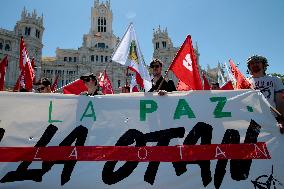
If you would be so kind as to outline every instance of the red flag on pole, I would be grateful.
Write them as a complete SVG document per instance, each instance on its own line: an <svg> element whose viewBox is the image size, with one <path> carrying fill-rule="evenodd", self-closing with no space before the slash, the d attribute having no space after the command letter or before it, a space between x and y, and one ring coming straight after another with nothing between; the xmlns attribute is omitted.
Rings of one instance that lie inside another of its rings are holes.
<svg viewBox="0 0 284 189"><path fill-rule="evenodd" d="M53 92L57 89L58 85L58 81L59 75L56 75L54 82L51 87L51 91Z"/></svg>
<svg viewBox="0 0 284 189"><path fill-rule="evenodd" d="M204 84L203 85L203 90L210 90L210 85L204 73L203 72L202 76Z"/></svg>
<svg viewBox="0 0 284 189"><path fill-rule="evenodd" d="M178 79L182 81L184 83L189 86L194 90L202 90L202 84L195 55L194 50L192 44L191 37L192 36L188 35L185 40L174 59L168 70L172 70Z"/></svg>
<svg viewBox="0 0 284 189"><path fill-rule="evenodd" d="M33 67L34 73L33 84L37 83L36 82L35 68L35 61L33 56L31 63L32 69Z"/></svg>
<svg viewBox="0 0 284 189"><path fill-rule="evenodd" d="M250 84L246 79L244 76L237 67L231 59L230 58L229 63L231 67L231 71L234 76L236 80L236 89L248 89L250 88Z"/></svg>
<svg viewBox="0 0 284 189"><path fill-rule="evenodd" d="M21 37L20 48L20 59L19 63L20 71L20 75L18 79L14 88L14 91L18 91L20 87L24 88L28 91L31 91L33 86L33 83L35 75L34 70L32 66L31 62L28 55L28 52L25 45L23 37Z"/></svg>
<svg viewBox="0 0 284 189"><path fill-rule="evenodd" d="M63 93L66 94L72 94L79 95L81 92L88 91L87 87L85 85L82 80L78 79L76 80L75 81L68 84L63 87Z"/></svg>
<svg viewBox="0 0 284 189"><path fill-rule="evenodd" d="M25 65L25 69L24 73L25 81L24 79L25 83L25 87L27 91L32 91L34 78L35 77L34 70L32 67L31 63L29 62L28 61Z"/></svg>
<svg viewBox="0 0 284 189"><path fill-rule="evenodd" d="M19 92L20 88L25 88L24 75L24 70L26 69L23 69L20 74L17 80L13 90L15 92Z"/></svg>
<svg viewBox="0 0 284 189"><path fill-rule="evenodd" d="M105 94L114 94L112 86L107 74L106 69L103 74L101 73L98 79L99 79L99 84L102 89L102 93Z"/></svg>
<svg viewBox="0 0 284 189"><path fill-rule="evenodd" d="M0 64L0 91L3 91L4 89L5 78L6 68L8 64L8 58L6 55L2 60Z"/></svg>
<svg viewBox="0 0 284 189"><path fill-rule="evenodd" d="M228 81L223 85L220 87L220 90L234 90L234 88L231 80Z"/></svg>

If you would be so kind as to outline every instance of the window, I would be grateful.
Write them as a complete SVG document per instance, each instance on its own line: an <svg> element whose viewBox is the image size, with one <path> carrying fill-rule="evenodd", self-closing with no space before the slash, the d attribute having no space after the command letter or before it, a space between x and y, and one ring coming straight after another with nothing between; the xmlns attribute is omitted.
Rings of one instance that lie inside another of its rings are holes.
<svg viewBox="0 0 284 189"><path fill-rule="evenodd" d="M159 49L159 42L156 42L156 49Z"/></svg>
<svg viewBox="0 0 284 189"><path fill-rule="evenodd" d="M72 57L69 57L69 62L72 62Z"/></svg>
<svg viewBox="0 0 284 189"><path fill-rule="evenodd" d="M94 62L94 55L91 55L91 62Z"/></svg>
<svg viewBox="0 0 284 189"><path fill-rule="evenodd" d="M5 51L10 51L10 46L11 45L7 44L5 46Z"/></svg>
<svg viewBox="0 0 284 189"><path fill-rule="evenodd" d="M118 80L118 89L121 85L121 80Z"/></svg>
<svg viewBox="0 0 284 189"><path fill-rule="evenodd" d="M4 49L3 48L3 44L4 43L0 42L0 50Z"/></svg>
<svg viewBox="0 0 284 189"><path fill-rule="evenodd" d="M98 55L96 55L96 62L98 62Z"/></svg>
<svg viewBox="0 0 284 189"><path fill-rule="evenodd" d="M109 57L105 56L105 62L108 62L108 58Z"/></svg>
<svg viewBox="0 0 284 189"><path fill-rule="evenodd" d="M36 30L36 37L39 38L40 38L40 32L37 28Z"/></svg>
<svg viewBox="0 0 284 189"><path fill-rule="evenodd" d="M98 19L98 32L106 32L106 18L100 17Z"/></svg>
<svg viewBox="0 0 284 189"><path fill-rule="evenodd" d="M75 63L76 61L76 57L75 56L73 60L74 60Z"/></svg>
<svg viewBox="0 0 284 189"><path fill-rule="evenodd" d="M29 27L25 27L25 35L30 35L31 28Z"/></svg>
<svg viewBox="0 0 284 189"><path fill-rule="evenodd" d="M103 56L101 54L101 62L103 62Z"/></svg>
<svg viewBox="0 0 284 189"><path fill-rule="evenodd" d="M64 57L64 62L66 62L67 61L67 57Z"/></svg>
<svg viewBox="0 0 284 189"><path fill-rule="evenodd" d="M162 42L163 48L166 48L166 41L164 41Z"/></svg>
<svg viewBox="0 0 284 189"><path fill-rule="evenodd" d="M99 48L105 48L105 43L98 43L97 46Z"/></svg>

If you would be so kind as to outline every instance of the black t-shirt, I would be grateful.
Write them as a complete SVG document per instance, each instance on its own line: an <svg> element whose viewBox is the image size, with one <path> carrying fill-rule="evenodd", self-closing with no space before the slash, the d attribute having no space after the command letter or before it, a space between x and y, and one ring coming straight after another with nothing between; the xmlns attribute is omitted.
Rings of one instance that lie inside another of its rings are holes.
<svg viewBox="0 0 284 189"><path fill-rule="evenodd" d="M152 79L152 88L147 92L153 92L157 90L161 82L164 81L163 82L162 85L159 90L164 90L170 92L172 91L169 91L168 82L165 80L163 81L163 77L161 76L157 82L155 83L154 84Z"/></svg>

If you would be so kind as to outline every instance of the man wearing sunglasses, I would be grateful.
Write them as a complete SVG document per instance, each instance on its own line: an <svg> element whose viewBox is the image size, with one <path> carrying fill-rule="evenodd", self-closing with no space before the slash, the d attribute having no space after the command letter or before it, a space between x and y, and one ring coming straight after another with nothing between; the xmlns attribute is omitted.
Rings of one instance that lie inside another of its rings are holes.
<svg viewBox="0 0 284 189"><path fill-rule="evenodd" d="M103 94L100 90L99 92L98 81L96 77L93 73L89 73L91 74L86 74L81 76L80 79L81 80L83 81L88 90L88 91L81 93L81 95L86 95L90 96L99 95L103 95Z"/></svg>
<svg viewBox="0 0 284 189"><path fill-rule="evenodd" d="M159 88L159 91L166 91L171 92L169 91L168 82L163 78L162 73L162 68L163 64L160 59L155 59L150 63L150 67L152 70L153 77L152 82L152 88L147 92L157 92L158 88ZM160 88L158 87L160 86ZM161 87L160 85L161 84Z"/></svg>
<svg viewBox="0 0 284 189"><path fill-rule="evenodd" d="M36 84L40 86L37 88L37 89L39 93L51 93L51 83L48 78L43 78L40 80L41 81Z"/></svg>

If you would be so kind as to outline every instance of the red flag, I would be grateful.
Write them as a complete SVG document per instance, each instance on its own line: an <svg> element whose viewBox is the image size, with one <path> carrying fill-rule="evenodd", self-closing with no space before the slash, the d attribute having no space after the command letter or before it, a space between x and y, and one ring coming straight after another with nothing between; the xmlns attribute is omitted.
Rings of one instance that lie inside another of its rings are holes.
<svg viewBox="0 0 284 189"><path fill-rule="evenodd" d="M25 88L24 75L24 70L26 69L23 69L20 74L17 80L13 90L15 92L19 92L20 88Z"/></svg>
<svg viewBox="0 0 284 189"><path fill-rule="evenodd" d="M192 90L190 86L187 85L180 80L179 81L176 88L177 88L177 91L187 91Z"/></svg>
<svg viewBox="0 0 284 189"><path fill-rule="evenodd" d="M220 87L220 90L234 90L234 88L231 80L227 81L224 85Z"/></svg>
<svg viewBox="0 0 284 189"><path fill-rule="evenodd" d="M25 65L24 78L25 76L24 82L25 80L25 87L27 91L32 91L34 78L35 77L34 70L32 67L31 63L29 62L28 61Z"/></svg>
<svg viewBox="0 0 284 189"><path fill-rule="evenodd" d="M249 89L250 87L250 83L248 82L244 76L235 65L233 61L230 59L229 61L231 68L232 73L234 76L236 80L236 89Z"/></svg>
<svg viewBox="0 0 284 189"><path fill-rule="evenodd" d="M139 90L137 86L137 82L135 77L133 75L130 83L130 92L139 92Z"/></svg>
<svg viewBox="0 0 284 189"><path fill-rule="evenodd" d="M32 69L33 67L34 73L33 84L37 83L36 82L35 68L35 61L33 56L31 63Z"/></svg>
<svg viewBox="0 0 284 189"><path fill-rule="evenodd" d="M99 84L102 89L102 93L105 94L114 94L112 86L110 81L107 75L106 69L103 74L101 73L98 79L99 79Z"/></svg>
<svg viewBox="0 0 284 189"><path fill-rule="evenodd" d="M204 90L210 90L210 85L204 73L203 72L202 77L204 82L203 89Z"/></svg>
<svg viewBox="0 0 284 189"><path fill-rule="evenodd" d="M51 87L51 91L53 92L57 89L58 85L58 81L59 75L56 75L54 82Z"/></svg>
<svg viewBox="0 0 284 189"><path fill-rule="evenodd" d="M178 52L168 70L172 70L178 79L182 81L184 83L189 86L194 90L202 90L202 84L195 55L194 50L192 44L191 37L189 34L181 47Z"/></svg>
<svg viewBox="0 0 284 189"><path fill-rule="evenodd" d="M27 91L31 91L33 86L33 83L35 75L34 70L32 66L31 62L28 55L28 52L25 45L23 37L21 37L20 48L20 60L19 64L20 70L20 75L18 79L14 88L14 91L18 91L20 87L22 87L26 89Z"/></svg>
<svg viewBox="0 0 284 189"><path fill-rule="evenodd" d="M4 90L4 86L5 78L6 68L8 64L8 58L6 55L2 60L0 64L0 91L3 91Z"/></svg>
<svg viewBox="0 0 284 189"><path fill-rule="evenodd" d="M80 93L88 90L86 86L85 85L82 80L78 79L76 80L75 81L70 83L63 87L63 93L66 94L72 94L79 95Z"/></svg>

